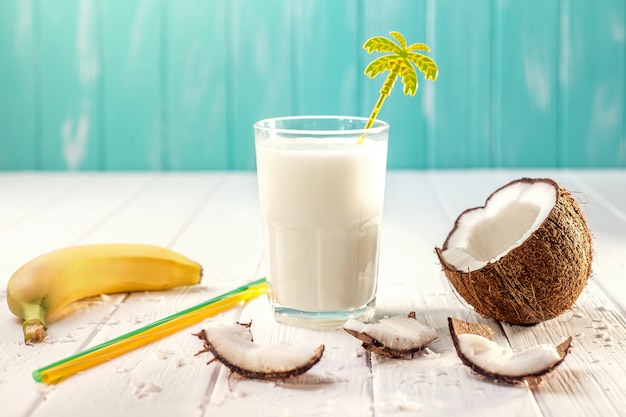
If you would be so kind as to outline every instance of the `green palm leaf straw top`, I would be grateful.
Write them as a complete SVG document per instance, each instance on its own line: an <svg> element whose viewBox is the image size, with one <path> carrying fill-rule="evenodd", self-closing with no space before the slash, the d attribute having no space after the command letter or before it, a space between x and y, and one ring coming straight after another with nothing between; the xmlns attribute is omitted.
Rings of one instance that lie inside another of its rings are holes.
<svg viewBox="0 0 626 417"><path fill-rule="evenodd" d="M371 113L365 128L371 128L385 100L389 95L399 75L404 86L404 94L414 96L418 88L417 73L415 67L424 74L426 80L436 80L438 73L438 67L433 59L417 51L431 51L425 43L415 43L407 46L407 42L401 33L394 31L389 33L397 42L381 36L372 37L365 42L362 48L369 53L376 52L389 53L373 60L365 69L365 74L372 78L386 71L390 71L380 91L379 97ZM363 142L365 134L359 138L358 144Z"/></svg>

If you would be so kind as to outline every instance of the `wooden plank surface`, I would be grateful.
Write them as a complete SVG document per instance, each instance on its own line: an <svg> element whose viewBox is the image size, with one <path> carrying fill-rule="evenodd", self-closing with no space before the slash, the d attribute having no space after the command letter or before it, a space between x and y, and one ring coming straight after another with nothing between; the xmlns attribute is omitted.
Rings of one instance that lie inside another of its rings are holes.
<svg viewBox="0 0 626 417"><path fill-rule="evenodd" d="M6 255L0 258L0 352L0 406L7 416L85 415L156 416L304 415L394 416L503 415L528 416L620 416L626 404L622 383L626 370L626 302L623 279L626 255L626 171L477 171L393 171L388 174L376 319L413 310L420 321L435 328L439 337L425 352L407 360L393 360L367 354L357 340L343 331L316 331L275 324L267 299L263 297L49 387L32 381L30 374L34 369L186 308L263 275L262 228L254 173L206 173L64 174L0 173L0 251ZM594 275L571 311L555 319L530 327L510 326L480 317L454 292L440 270L433 248L442 244L457 215L465 208L481 205L494 189L519 176L552 177L582 196L595 242ZM169 246L203 263L205 273L201 286L151 293L142 292L89 299L72 305L52 320L47 343L32 347L22 343L20 323L6 308L6 282L17 267L38 254L61 246L106 241L137 241ZM445 321L450 316L491 325L497 342L521 351L539 343L557 343L570 334L574 340L573 349L562 365L539 387L496 385L472 373L456 356ZM325 358L308 373L288 382L249 381L235 377L205 354L194 356L203 346L192 333L216 323L231 323L237 320L251 323L256 342L311 346L326 344Z"/></svg>

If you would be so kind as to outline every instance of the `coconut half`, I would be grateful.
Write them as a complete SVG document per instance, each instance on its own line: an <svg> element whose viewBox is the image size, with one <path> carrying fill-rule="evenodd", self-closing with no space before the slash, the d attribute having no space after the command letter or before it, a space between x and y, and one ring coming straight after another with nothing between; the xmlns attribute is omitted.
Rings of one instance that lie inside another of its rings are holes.
<svg viewBox="0 0 626 417"><path fill-rule="evenodd" d="M435 330L419 322L416 318L414 312L411 312L407 315L399 315L383 319L376 323L371 324L363 323L353 319L348 320L343 327L345 331L362 341L362 346L366 349L381 355L394 358L404 358L420 351L437 338L437 334Z"/></svg>
<svg viewBox="0 0 626 417"><path fill-rule="evenodd" d="M570 192L551 179L535 179L523 178L511 182L497 190L488 197L484 206L469 209L460 214L441 248L434 248L445 274L458 293L482 315L512 324L529 325L551 319L570 309L583 290L591 273L592 257L592 238L582 211Z"/></svg>
<svg viewBox="0 0 626 417"><path fill-rule="evenodd" d="M470 367L473 371L490 379L511 384L525 382L533 386L541 382L542 378L550 372L563 361L570 350L572 338L569 337L557 346L542 344L521 352L514 352L510 349L499 345L492 340L493 331L486 331L484 325L468 323L457 319L448 318L449 327L453 342L458 356L464 364Z"/></svg>
<svg viewBox="0 0 626 417"><path fill-rule="evenodd" d="M302 374L306 372L321 360L325 348L323 344L312 350L306 348L276 344L266 345L260 345L254 342L250 329L251 323L241 324L237 324L206 329L195 335L204 342L204 349L197 353L209 352L213 354L214 358L235 373L249 379L274 380L281 380L291 378Z"/></svg>

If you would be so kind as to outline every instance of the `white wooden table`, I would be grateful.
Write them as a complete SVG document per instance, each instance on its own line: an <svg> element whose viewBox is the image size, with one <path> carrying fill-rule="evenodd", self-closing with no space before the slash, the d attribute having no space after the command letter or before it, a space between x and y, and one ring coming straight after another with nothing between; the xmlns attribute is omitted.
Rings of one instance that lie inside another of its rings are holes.
<svg viewBox="0 0 626 417"><path fill-rule="evenodd" d="M439 340L430 346L432 352L406 361L385 359L365 353L357 340L343 331L313 331L275 324L264 297L70 378L54 387L33 382L31 371L200 302L263 275L262 228L254 173L0 173L0 409L3 416L245 416L309 416L330 415L365 416L623 416L626 412L626 171L461 171L411 172L393 171L388 176L376 317L415 311L419 320L437 329ZM576 193L584 203L595 244L594 274L574 308L558 318L532 327L506 326L480 317L455 294L440 269L432 248L442 244L457 215L465 208L481 205L491 192L508 181L523 176L554 178ZM6 308L6 284L13 271L32 258L51 249L77 244L121 241L150 243L171 247L202 263L205 271L202 285L163 292L126 294L90 299L73 304L51 323L47 343L31 347L23 343L20 323ZM256 342L327 346L322 361L303 376L283 384L233 378L228 382L229 372L217 363L206 365L210 355L193 356L203 347L193 333L214 323L251 320ZM452 345L446 322L448 316L485 323L495 328L497 342L521 351L538 343L557 343L571 334L574 348L561 366L538 387L500 385L486 381L461 364Z"/></svg>

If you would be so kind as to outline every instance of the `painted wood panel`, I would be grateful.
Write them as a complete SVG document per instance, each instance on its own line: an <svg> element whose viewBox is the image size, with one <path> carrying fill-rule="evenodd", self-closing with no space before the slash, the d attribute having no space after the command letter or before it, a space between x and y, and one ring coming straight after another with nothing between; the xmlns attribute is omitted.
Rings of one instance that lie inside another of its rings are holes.
<svg viewBox="0 0 626 417"><path fill-rule="evenodd" d="M403 95L403 86L398 79L390 96L386 100L378 117L390 124L388 156L388 166L398 168L426 168L426 151L429 141L426 134L424 113L427 103L429 83L420 82L424 79L418 74L419 87L416 96L412 97ZM363 36L359 48L371 36L389 36L390 31L400 31L406 38L408 43L424 42L433 48L431 40L426 38L427 22L425 12L427 3L422 0L395 0L382 2L372 1L363 2ZM370 55L361 50L359 57L359 71L361 91L359 96L360 104L359 110L361 115L368 117L375 104L387 73L383 73L371 80L362 73L369 62L382 54L374 53Z"/></svg>
<svg viewBox="0 0 626 417"><path fill-rule="evenodd" d="M38 104L39 94L37 51L37 33L38 15L35 1L8 0L0 3L0 167L4 169L30 169L39 168L40 159L37 150L39 142L39 108Z"/></svg>
<svg viewBox="0 0 626 417"><path fill-rule="evenodd" d="M450 0L429 1L428 13L432 22L429 34L433 39L432 55L440 67L439 78L435 85L428 85L425 93L431 97L431 110L425 114L432 119L427 125L429 142L428 153L428 168L458 168L487 167L493 162L491 152L492 140L490 128L492 62L491 45L491 9L489 0L465 2ZM459 12L450 13L451 9Z"/></svg>
<svg viewBox="0 0 626 417"><path fill-rule="evenodd" d="M385 0L312 1L304 0L221 0L176 2L169 0L70 0L60 3L49 0L0 1L0 131L0 169L95 170L154 170L255 169L252 124L261 118L294 114L335 113L367 116L376 100L385 75L371 81L362 72L373 56L360 49L366 38L399 30L412 42L427 42L441 70L436 83L422 81L416 97L403 96L399 80L378 117L391 123L389 159L390 169L426 169L492 167L626 167L626 3L622 0L590 2L583 0Z"/></svg>
<svg viewBox="0 0 626 417"><path fill-rule="evenodd" d="M39 1L41 13L41 48L41 149L42 169L99 169L104 167L100 152L102 139L100 134L101 86L102 56L101 52L99 18L100 10L96 2L89 0L76 0L60 2L52 0Z"/></svg>
<svg viewBox="0 0 626 417"><path fill-rule="evenodd" d="M229 18L230 30L227 44L230 51L227 73L228 109L228 123L229 135L227 139L229 154L229 167L233 169L249 169L255 166L254 142L252 125L259 119L291 114L293 107L292 88L293 34L292 3L281 0L267 0L262 2L242 0L229 1Z"/></svg>
<svg viewBox="0 0 626 417"><path fill-rule="evenodd" d="M493 75L494 88L493 93L493 141L492 154L495 166L516 166L525 165L537 167L546 167L555 166L557 162L557 118L558 104L557 83L559 2L555 0L530 0L525 2L515 1L503 1L494 3L493 50L494 54Z"/></svg>
<svg viewBox="0 0 626 417"><path fill-rule="evenodd" d="M103 20L104 100L103 127L106 138L103 151L106 168L114 170L141 169L165 169L165 154L168 150L164 145L164 117L161 34L162 27L161 2L146 0L108 0L103 3L102 22Z"/></svg>
<svg viewBox="0 0 626 417"><path fill-rule="evenodd" d="M310 1L301 0L294 2L293 25L294 51L293 56L294 114L324 114L357 115L357 94L358 82L362 72L358 67L356 58L362 43L357 34L357 1L351 0L338 2L333 0Z"/></svg>
<svg viewBox="0 0 626 417"><path fill-rule="evenodd" d="M193 0L182 2L165 2L164 53L166 57L165 70L166 114L164 122L166 130L167 165L169 169L228 169L228 154L227 97L228 93L227 78L227 62L229 55L227 37L227 4L219 0Z"/></svg>
<svg viewBox="0 0 626 417"><path fill-rule="evenodd" d="M624 127L625 119L625 78L626 50L624 46L626 35L626 27L623 20L626 15L626 3L622 0L607 0L595 2L589 2L582 0L565 0L561 4L560 41L560 90L561 94L560 109L561 125L560 136L562 165L582 167L589 166L619 166L624 164L623 153L619 151L626 139ZM607 152L610 148L616 152Z"/></svg>

